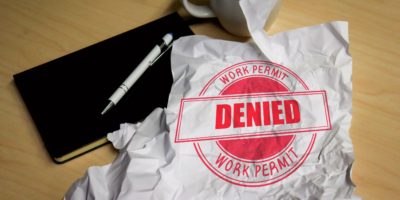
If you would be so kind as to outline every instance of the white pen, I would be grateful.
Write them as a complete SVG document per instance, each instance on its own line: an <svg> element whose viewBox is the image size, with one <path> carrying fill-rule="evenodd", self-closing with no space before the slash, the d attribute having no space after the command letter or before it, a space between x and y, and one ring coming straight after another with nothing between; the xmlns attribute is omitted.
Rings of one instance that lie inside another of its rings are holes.
<svg viewBox="0 0 400 200"><path fill-rule="evenodd" d="M172 45L171 43L173 39L173 37L172 33L168 33L163 37L161 42L153 48L150 52L141 62L135 69L125 80L117 89L111 96L108 100L110 101L108 105L106 107L101 113L101 115L103 115L107 112L119 102L122 97L126 94L131 87L150 66L154 64L154 62L158 60L171 46Z"/></svg>

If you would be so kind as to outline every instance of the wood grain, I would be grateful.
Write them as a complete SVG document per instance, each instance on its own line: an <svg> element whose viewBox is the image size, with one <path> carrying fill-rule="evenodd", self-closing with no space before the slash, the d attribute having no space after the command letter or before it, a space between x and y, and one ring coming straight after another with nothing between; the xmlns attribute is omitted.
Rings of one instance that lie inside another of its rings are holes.
<svg viewBox="0 0 400 200"><path fill-rule="evenodd" d="M29 115L13 83L12 75L67 54L143 24L177 10L188 19L188 15L175 0L157 0L153 1L133 0L108 1L104 0L72 0L62 1L40 0L22 0L14 1L0 0L0 162L0 191L2 199L60 199L72 183L83 175L89 166L102 165L111 162L115 157L116 153L109 144L84 156L62 165L53 164L46 152ZM284 0L279 15L268 33L272 34L291 29L337 20L349 21L350 33L350 49L353 59L353 119L350 133L353 140L356 160L353 170L353 178L357 188L356 193L366 199L397 199L400 195L400 98L400 25L400 1L392 0L366 0L362 1L342 0L333 1L323 0ZM191 26L195 32L217 38L240 41L247 40L230 35L221 29L217 23L204 23Z"/></svg>

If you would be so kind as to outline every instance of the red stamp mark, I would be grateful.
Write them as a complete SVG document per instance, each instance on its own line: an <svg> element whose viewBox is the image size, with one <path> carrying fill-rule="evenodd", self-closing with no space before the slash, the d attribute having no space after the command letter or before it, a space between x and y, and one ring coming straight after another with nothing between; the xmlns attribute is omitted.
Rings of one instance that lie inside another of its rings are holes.
<svg viewBox="0 0 400 200"><path fill-rule="evenodd" d="M175 136L175 142L192 142L199 157L206 167L218 177L230 183L247 187L257 187L269 185L280 181L288 177L302 165L311 151L315 141L317 131L331 130L331 126L326 91L310 91L308 87L300 77L286 67L271 62L255 60L239 63L226 68L214 76L205 86L200 93L199 97L182 99ZM194 125L193 121L200 123Z"/></svg>
<svg viewBox="0 0 400 200"><path fill-rule="evenodd" d="M175 138L175 142L190 142L206 140L237 139L244 138L277 136L316 131L330 130L331 126L329 118L327 100L325 91L307 91L303 92L288 92L227 95L211 97L186 98L181 100L181 108L178 117L178 125ZM208 119L202 122L202 126L191 123L197 119Z"/></svg>

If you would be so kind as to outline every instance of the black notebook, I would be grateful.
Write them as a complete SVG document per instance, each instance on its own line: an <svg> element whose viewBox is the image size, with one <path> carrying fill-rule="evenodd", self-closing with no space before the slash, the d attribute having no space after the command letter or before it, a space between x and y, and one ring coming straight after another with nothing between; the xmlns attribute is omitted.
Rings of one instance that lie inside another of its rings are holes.
<svg viewBox="0 0 400 200"><path fill-rule="evenodd" d="M135 123L142 120L157 107L163 107L167 105L168 97L172 83L172 78L170 62L170 50L165 54L152 66L144 73L117 105L104 115L100 114L108 103L108 99L111 95L165 34L170 32L174 34L174 39L184 36L194 34L177 13L173 13L160 19L80 50L15 75L14 76L15 83L51 157L56 163L61 163L87 152L107 142L105 137L107 133L117 130L122 122Z"/></svg>

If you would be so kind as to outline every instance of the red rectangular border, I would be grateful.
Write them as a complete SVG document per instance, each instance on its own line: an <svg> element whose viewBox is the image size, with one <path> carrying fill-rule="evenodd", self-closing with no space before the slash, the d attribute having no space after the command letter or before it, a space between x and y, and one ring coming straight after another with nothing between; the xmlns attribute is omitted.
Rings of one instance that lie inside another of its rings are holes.
<svg viewBox="0 0 400 200"><path fill-rule="evenodd" d="M282 136L314 131L324 131L332 129L330 118L330 114L328 105L326 91L324 90L320 90L318 91L290 92L263 93L246 94L234 95L229 95L208 97L204 97L184 98L181 99L175 136L175 143L190 142L194 142L212 140L223 140L234 139L257 138L275 136L277 133ZM314 94L322 94L324 103L325 112L326 126L322 126L307 128L302 128L291 130L254 132L250 133L222 136L203 137L186 139L179 139L183 108L185 102L198 101L221 100L219 99L231 99L247 97L247 98L256 97L262 97L285 96L291 96L310 95Z"/></svg>

